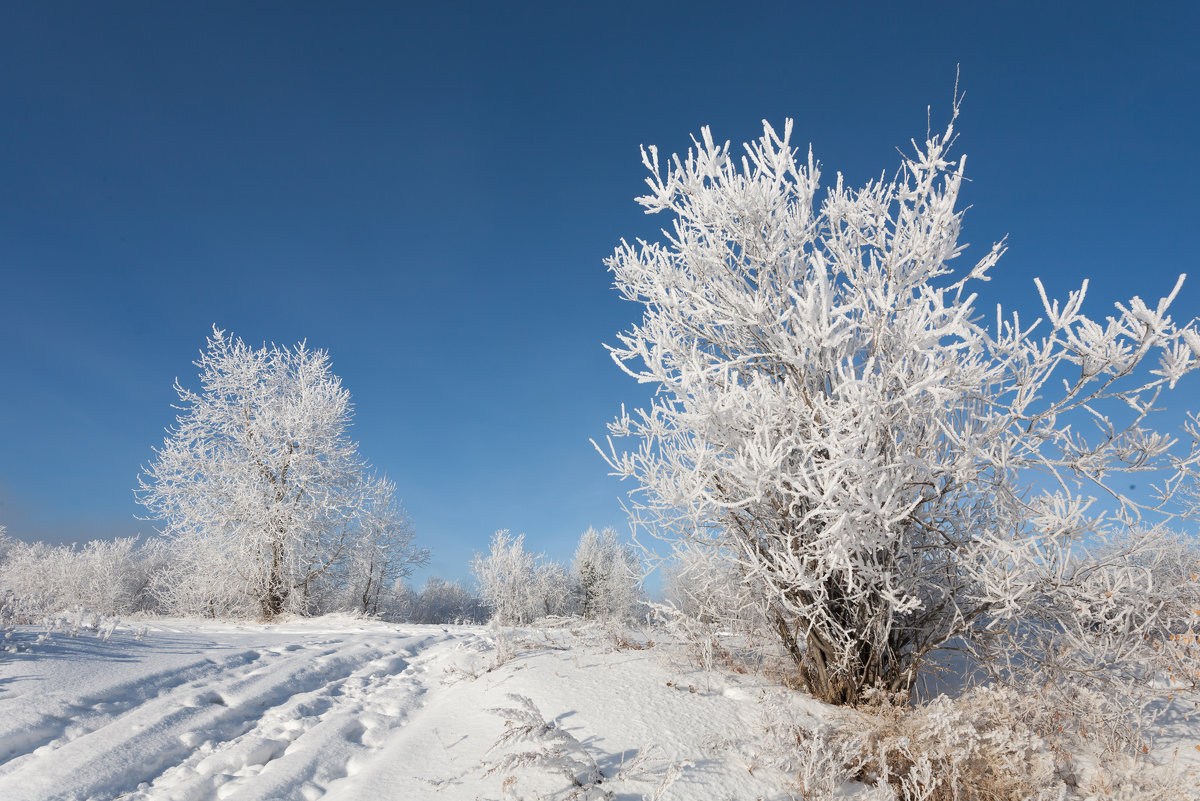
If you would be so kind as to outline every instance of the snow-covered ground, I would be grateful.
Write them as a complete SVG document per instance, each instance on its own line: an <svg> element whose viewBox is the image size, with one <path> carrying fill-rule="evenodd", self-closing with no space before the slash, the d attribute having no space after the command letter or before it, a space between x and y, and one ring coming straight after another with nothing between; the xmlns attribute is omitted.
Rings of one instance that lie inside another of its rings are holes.
<svg viewBox="0 0 1200 801"><path fill-rule="evenodd" d="M151 622L143 636L123 625L109 638L56 636L50 641L0 658L0 799L363 799L495 799L570 789L569 779L534 767L488 771L507 753L531 749L530 744L489 750L506 730L506 716L488 710L521 705L510 694L529 698L539 713L579 742L573 760L593 759L604 776L603 789L622 799L649 797L662 788L661 799L779 799L790 777L758 761L754 744L762 734L760 698L778 691L764 679L747 675L698 673L662 648L628 648L594 631L581 638L561 630L502 635L483 627L393 625L336 617L268 625L169 620ZM792 693L793 715L822 714L818 704ZM630 770L635 755L648 743L655 745L646 761Z"/></svg>

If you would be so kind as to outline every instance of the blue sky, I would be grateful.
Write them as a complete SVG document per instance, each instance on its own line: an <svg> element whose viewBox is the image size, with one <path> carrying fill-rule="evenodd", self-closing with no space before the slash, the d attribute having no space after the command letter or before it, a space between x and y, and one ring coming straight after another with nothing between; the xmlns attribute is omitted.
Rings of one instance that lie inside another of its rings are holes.
<svg viewBox="0 0 1200 801"><path fill-rule="evenodd" d="M365 456L396 480L422 541L434 551L431 571L456 578L497 527L527 533L530 545L565 559L587 525L626 527L619 500L624 491L589 445L623 402L637 406L646 393L615 368L601 345L631 323L638 309L619 300L601 263L620 238L652 234L661 222L643 215L632 199L643 190L639 144L681 151L702 124L737 143L757 136L763 119L796 118L796 142L811 142L829 177L840 170L854 183L895 170L898 149L925 132L927 106L939 126L948 115L957 64L965 94L958 149L969 154L966 236L978 252L1007 233L1010 247L983 299L1037 312L1034 276L1058 295L1092 277L1091 312L1136 293L1158 298L1182 271L1195 274L1175 304L1176 318L1200 312L1200 279L1194 238L1200 216L1200 51L1192 40L1200 20L1197 4L950 4L458 3L46 3L4 3L0 42L0 522L19 538L66 541L153 531L131 498L137 474L174 419L172 379L193 380L195 359L213 322L252 343L299 341L326 348L356 403L355 435Z"/></svg>

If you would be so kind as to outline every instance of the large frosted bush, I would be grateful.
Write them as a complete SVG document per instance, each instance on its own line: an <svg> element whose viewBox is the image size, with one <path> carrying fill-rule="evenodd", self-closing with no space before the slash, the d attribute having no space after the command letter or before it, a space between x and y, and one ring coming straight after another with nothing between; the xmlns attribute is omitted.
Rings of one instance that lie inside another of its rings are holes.
<svg viewBox="0 0 1200 801"><path fill-rule="evenodd" d="M953 122L904 159L896 176L851 189L840 177L821 195L817 162L792 148L790 119L781 134L771 127L738 158L705 129L687 154L662 161L653 146L643 152L650 192L638 200L648 211L669 217L660 241L623 242L607 263L621 296L642 306L642 317L611 349L616 364L656 391L648 408L615 420L605 454L615 474L635 480L634 512L663 536L707 549L742 575L806 684L823 700L854 703L869 689L907 690L930 655L949 644L971 647L1053 610L1102 610L1113 596L1137 602L1138 571L1108 570L1106 589L1089 579L1087 550L1152 513L1182 511L1175 493L1200 463L1200 449L1179 446L1154 423L1167 391L1200 364L1200 336L1194 319L1177 324L1168 313L1183 278L1157 303L1133 297L1099 320L1083 313L1087 281L1063 302L1051 300L1037 283L1043 317L1036 322L999 311L985 315L976 293L1005 250L998 244L960 271L962 212L956 208L966 157L952 158ZM1131 473L1155 479L1158 495L1146 504L1125 493ZM1124 619L1150 629L1162 623L1148 609Z"/></svg>

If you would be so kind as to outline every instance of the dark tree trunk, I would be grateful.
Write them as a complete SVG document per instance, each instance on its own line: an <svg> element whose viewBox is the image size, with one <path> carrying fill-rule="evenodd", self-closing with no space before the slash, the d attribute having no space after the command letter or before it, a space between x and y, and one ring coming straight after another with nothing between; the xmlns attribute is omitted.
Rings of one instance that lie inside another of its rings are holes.
<svg viewBox="0 0 1200 801"><path fill-rule="evenodd" d="M270 568L265 596L261 600L261 607L263 618L269 620L274 618L281 614L288 597L288 587L283 575L283 549L281 541L277 540L271 543L271 561Z"/></svg>

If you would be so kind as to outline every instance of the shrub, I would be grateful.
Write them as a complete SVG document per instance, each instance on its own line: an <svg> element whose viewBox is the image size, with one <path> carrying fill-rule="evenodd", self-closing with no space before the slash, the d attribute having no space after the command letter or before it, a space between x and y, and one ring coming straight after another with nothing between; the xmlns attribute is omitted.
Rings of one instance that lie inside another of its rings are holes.
<svg viewBox="0 0 1200 801"><path fill-rule="evenodd" d="M164 544L156 541L140 544L135 537L91 541L82 546L53 546L42 543L26 544L0 535L0 592L14 596L13 606L24 610L22 617L42 616L55 612L78 607L106 616L121 615L155 610L155 600L150 591L151 585L167 567L170 558Z"/></svg>
<svg viewBox="0 0 1200 801"><path fill-rule="evenodd" d="M1033 325L997 313L992 327L976 305L976 291L1005 251L1000 243L955 275L963 213L956 209L966 158L951 159L954 118L942 134L931 134L894 176L853 190L839 179L821 200L817 162L790 146L791 120L780 134L768 124L739 160L705 128L688 153L660 163L657 148L642 151L651 192L638 200L648 212L672 216L662 242L622 242L606 263L623 298L641 304L643 316L610 350L619 367L656 390L649 408L616 419L604 454L616 475L634 479L633 511L669 540L697 544L737 567L811 692L833 703L855 702L876 686L896 692L911 687L924 660L950 642L971 646L1081 592L1089 574L1068 569L1073 549L1137 518L1141 507L1123 491L1131 473L1154 473L1159 490L1153 508L1180 511L1176 491L1200 465L1200 449L1180 449L1154 426L1161 394L1200 365L1200 334L1194 319L1177 325L1168 314L1183 278L1156 304L1134 297L1099 322L1082 313L1088 283L1062 303L1050 300L1036 280L1045 317ZM1093 493L1111 499L1110 510L1093 509ZM635 442L625 451L613 444L624 437Z"/></svg>

